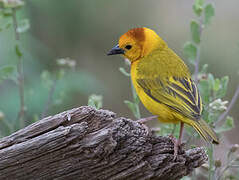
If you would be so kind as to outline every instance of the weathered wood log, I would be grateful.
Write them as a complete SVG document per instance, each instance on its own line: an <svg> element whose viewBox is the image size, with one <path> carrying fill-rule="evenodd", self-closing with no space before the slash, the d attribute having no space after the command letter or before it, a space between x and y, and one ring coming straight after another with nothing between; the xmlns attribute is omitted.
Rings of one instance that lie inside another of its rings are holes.
<svg viewBox="0 0 239 180"><path fill-rule="evenodd" d="M180 150L177 160L173 162L173 144L169 137L157 137L147 132L144 126L134 121L121 117L117 119L115 113L105 110L96 110L93 108L85 106L66 111L56 115L45 118L11 135L0 140L0 179L84 179L92 180L109 179L116 180L120 179L135 180L157 179L168 180L179 179L188 174L207 161L207 156L203 148L198 148L190 149L186 151Z"/></svg>

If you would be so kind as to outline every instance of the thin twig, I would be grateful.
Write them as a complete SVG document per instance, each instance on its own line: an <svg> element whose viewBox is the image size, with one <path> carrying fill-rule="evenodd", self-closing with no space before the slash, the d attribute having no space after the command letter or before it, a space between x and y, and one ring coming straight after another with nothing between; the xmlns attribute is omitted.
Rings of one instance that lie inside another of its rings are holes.
<svg viewBox="0 0 239 180"><path fill-rule="evenodd" d="M236 90L232 98L228 107L224 113L222 113L218 119L219 120L215 123L217 124L223 120L225 119L225 118L228 114L232 108L239 96L239 85L238 85Z"/></svg>
<svg viewBox="0 0 239 180"><path fill-rule="evenodd" d="M24 118L25 112L24 95L24 81L23 68L23 64L22 57L18 56L19 58L17 66L18 76L18 84L20 100L20 110L18 115L18 119L20 122L20 126L21 128L25 126L25 122ZM18 25L16 15L16 10L14 7L12 10L13 26L14 24L15 37L16 41L18 41L20 40L20 36L18 30L17 32Z"/></svg>
<svg viewBox="0 0 239 180"><path fill-rule="evenodd" d="M239 168L239 165L231 165L228 167L233 168Z"/></svg>
<svg viewBox="0 0 239 180"><path fill-rule="evenodd" d="M208 149L209 163L209 173L208 177L209 175L208 179L211 180L215 179L214 178L214 174L215 175L213 172L214 157L214 151L213 144L210 144Z"/></svg>
<svg viewBox="0 0 239 180"><path fill-rule="evenodd" d="M17 30L18 26L16 15L16 9L14 8L12 8L12 15L14 28L15 34L15 38L16 40L20 40L20 38L19 34Z"/></svg>
<svg viewBox="0 0 239 180"><path fill-rule="evenodd" d="M50 106L52 103L53 99L53 95L54 93L56 88L57 78L55 78L51 87L49 91L49 93L47 101L44 107L45 107L41 115L41 119L42 119L47 116L48 111Z"/></svg>
<svg viewBox="0 0 239 180"><path fill-rule="evenodd" d="M199 68L200 54L200 46L198 46L197 51L197 53L195 63L195 70L194 75L195 83L198 84L198 78Z"/></svg>
<svg viewBox="0 0 239 180"><path fill-rule="evenodd" d="M197 47L197 50L195 62L195 69L194 76L195 82L197 85L198 81L199 67L200 57L200 42ZM203 22L202 18L200 18L199 23L199 28L200 26L199 33L200 40L201 42L201 37L203 29Z"/></svg>

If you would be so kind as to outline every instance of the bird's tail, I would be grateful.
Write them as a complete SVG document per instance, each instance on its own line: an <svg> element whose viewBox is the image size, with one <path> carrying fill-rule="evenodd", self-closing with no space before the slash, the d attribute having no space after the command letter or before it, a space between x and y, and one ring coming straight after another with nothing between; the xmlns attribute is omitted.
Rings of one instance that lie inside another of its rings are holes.
<svg viewBox="0 0 239 180"><path fill-rule="evenodd" d="M197 121L193 121L191 125L195 128L198 133L208 142L214 143L215 144L219 144L219 140L216 134L202 118L201 120Z"/></svg>

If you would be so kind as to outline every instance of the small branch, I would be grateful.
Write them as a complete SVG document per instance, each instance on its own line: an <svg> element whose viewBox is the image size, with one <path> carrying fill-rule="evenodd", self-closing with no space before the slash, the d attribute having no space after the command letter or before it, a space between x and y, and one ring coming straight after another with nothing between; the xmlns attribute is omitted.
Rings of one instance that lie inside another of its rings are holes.
<svg viewBox="0 0 239 180"><path fill-rule="evenodd" d="M20 40L20 36L17 30L18 26L16 15L16 9L14 8L12 8L12 15L14 28L15 34L15 38L17 41Z"/></svg>
<svg viewBox="0 0 239 180"><path fill-rule="evenodd" d="M21 128L25 126L24 115L25 115L25 111L24 96L24 80L23 69L23 65L22 58L19 58L19 62L17 66L18 74L18 84L19 88L20 102L20 109L19 113L18 118L20 121L21 126L20 126Z"/></svg>
<svg viewBox="0 0 239 180"><path fill-rule="evenodd" d="M195 70L194 75L195 83L198 84L198 80L199 68L200 54L200 45L198 45L197 49L197 53L195 63Z"/></svg>
<svg viewBox="0 0 239 180"><path fill-rule="evenodd" d="M201 42L197 45L197 52L195 62L195 70L194 75L195 83L198 84L198 78L199 70L200 54L200 44ZM201 37L203 29L203 22L202 18L200 18L199 23L199 27L200 27L199 31L200 41L201 41Z"/></svg>
<svg viewBox="0 0 239 180"><path fill-rule="evenodd" d="M53 83L49 91L48 98L46 103L44 107L44 109L41 115L42 120L47 114L49 109L49 108L52 103L53 99L53 96L55 91L57 80L57 79L56 77L53 81Z"/></svg>
<svg viewBox="0 0 239 180"><path fill-rule="evenodd" d="M216 124L217 124L222 121L223 121L230 111L235 103L239 96L239 85L238 85L236 90L232 98L228 107L224 113L222 113L216 122Z"/></svg>
<svg viewBox="0 0 239 180"><path fill-rule="evenodd" d="M208 180L213 180L215 173L213 173L213 169L214 159L214 151L213 144L210 144L210 145L208 149L209 164L209 169Z"/></svg>
<svg viewBox="0 0 239 180"><path fill-rule="evenodd" d="M24 79L23 68L23 64L22 57L17 56L19 57L17 66L18 76L18 84L20 100L20 110L18 116L18 118L20 122L20 126L21 128L25 126L24 116L25 114L24 94ZM14 8L12 8L12 14L14 29L15 33L15 37L16 41L18 41L20 40L20 36L17 30L18 26L16 15L16 9Z"/></svg>

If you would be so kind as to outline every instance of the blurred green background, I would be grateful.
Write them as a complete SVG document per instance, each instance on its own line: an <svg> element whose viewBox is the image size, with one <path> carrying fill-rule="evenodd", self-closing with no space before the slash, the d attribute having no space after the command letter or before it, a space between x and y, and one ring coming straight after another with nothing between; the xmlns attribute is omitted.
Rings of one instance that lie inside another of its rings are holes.
<svg viewBox="0 0 239 180"><path fill-rule="evenodd" d="M148 27L156 31L178 55L185 59L182 53L183 46L186 41L190 39L189 25L190 21L194 16L192 10L193 1L183 0L179 1L151 0L123 0L119 1L105 0L70 0L66 1L52 0L27 0L24 7L17 12L17 19L28 18L31 26L29 31L21 35L21 48L24 54L25 96L27 111L26 115L29 121L33 120L35 115L41 115L47 100L48 90L43 85L41 78L41 73L45 70L52 72L57 71L56 59L68 57L75 59L77 63L75 71L71 71L67 72L63 79L56 83L56 91L54 94L54 105L50 107L49 115L51 115L72 108L87 104L88 98L92 93L103 95L103 108L111 110L122 116L133 118L132 114L123 102L126 99L132 100L129 79L121 74L117 68L124 65L123 57L113 56L107 57L106 52L116 45L119 37L129 29L143 26ZM221 0L215 1L216 16L213 19L211 25L203 31L201 50L201 65L208 63L210 71L217 77L221 77L227 75L230 77L227 99L230 100L239 82L238 78L239 62L239 23L238 19L239 15L239 0L233 0L227 1ZM15 120L19 109L19 103L18 90L15 84L11 80L0 84L0 111L4 112L6 119L10 122ZM11 27L0 32L0 65L12 64L16 64L17 60L14 48L15 40L13 28ZM227 133L229 142L232 143L239 143L237 136L239 113L239 104L238 100L230 114L235 118L236 126L234 130ZM144 117L150 115L143 106L140 107ZM0 26L7 22L0 20ZM193 67L187 62L190 67L193 72ZM56 100L61 98L61 102Z"/></svg>

